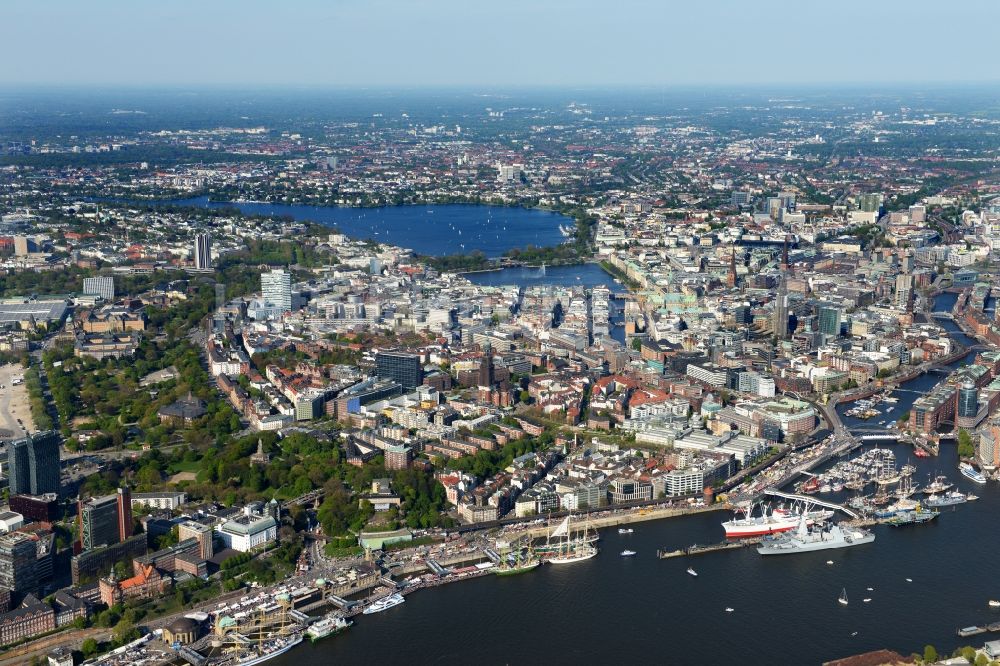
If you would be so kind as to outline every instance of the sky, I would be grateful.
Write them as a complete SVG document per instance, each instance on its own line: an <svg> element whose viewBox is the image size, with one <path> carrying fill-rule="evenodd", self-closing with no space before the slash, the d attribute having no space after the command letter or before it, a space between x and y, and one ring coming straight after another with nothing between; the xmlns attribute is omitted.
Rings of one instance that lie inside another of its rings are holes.
<svg viewBox="0 0 1000 666"><path fill-rule="evenodd" d="M1000 81L1000 56L994 31L1000 23L1000 2L993 0L697 0L303 0L1 0L0 19L4 34L0 42L0 84L127 86L342 86L357 87L484 86L641 86L758 84L971 83Z"/></svg>

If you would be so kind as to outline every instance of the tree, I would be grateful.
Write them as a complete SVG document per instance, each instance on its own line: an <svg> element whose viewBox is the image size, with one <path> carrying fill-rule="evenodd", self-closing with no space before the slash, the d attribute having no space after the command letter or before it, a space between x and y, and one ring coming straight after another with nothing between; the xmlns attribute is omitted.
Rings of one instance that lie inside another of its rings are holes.
<svg viewBox="0 0 1000 666"><path fill-rule="evenodd" d="M971 458L975 456L975 447L971 436L966 429L961 429L958 434L957 441L957 451L960 458Z"/></svg>
<svg viewBox="0 0 1000 666"><path fill-rule="evenodd" d="M938 661L938 654L936 650L932 645L929 644L924 647L923 658L924 662L931 664Z"/></svg>
<svg viewBox="0 0 1000 666"><path fill-rule="evenodd" d="M635 351L641 351L641 338L633 338L631 342L631 348Z"/></svg>
<svg viewBox="0 0 1000 666"><path fill-rule="evenodd" d="M97 652L98 648L98 645L95 639L91 638L86 638L83 642L81 646L81 650L85 658L88 658Z"/></svg>

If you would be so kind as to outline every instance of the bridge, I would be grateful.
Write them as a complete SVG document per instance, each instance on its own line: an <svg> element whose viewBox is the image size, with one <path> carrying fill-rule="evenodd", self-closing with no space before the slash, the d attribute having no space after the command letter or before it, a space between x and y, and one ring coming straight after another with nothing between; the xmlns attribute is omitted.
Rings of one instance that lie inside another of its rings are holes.
<svg viewBox="0 0 1000 666"><path fill-rule="evenodd" d="M857 513L842 505L817 499L813 497L784 492L772 488L762 491L766 494L790 500L816 505L843 512L853 519L856 519L860 517Z"/></svg>

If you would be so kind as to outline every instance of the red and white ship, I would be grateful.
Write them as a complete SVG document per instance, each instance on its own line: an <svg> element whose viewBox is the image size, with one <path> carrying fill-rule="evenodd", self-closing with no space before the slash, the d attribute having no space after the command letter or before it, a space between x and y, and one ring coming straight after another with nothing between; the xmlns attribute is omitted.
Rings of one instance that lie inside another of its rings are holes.
<svg viewBox="0 0 1000 666"><path fill-rule="evenodd" d="M761 515L752 517L752 505L743 518L736 518L722 523L727 538L743 538L773 534L792 530L796 528L800 519L799 513L781 508L777 508L769 513L766 507L762 508ZM806 513L807 525L825 521L833 515L833 511L825 510L811 511Z"/></svg>

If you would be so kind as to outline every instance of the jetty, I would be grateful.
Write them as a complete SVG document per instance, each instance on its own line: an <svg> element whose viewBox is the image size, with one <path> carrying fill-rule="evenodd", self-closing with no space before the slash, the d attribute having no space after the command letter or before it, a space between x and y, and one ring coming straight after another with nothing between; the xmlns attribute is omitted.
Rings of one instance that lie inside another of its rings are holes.
<svg viewBox="0 0 1000 666"><path fill-rule="evenodd" d="M725 541L714 544L706 545L700 545L696 544L684 549L672 550L657 549L657 557L660 559L668 559L677 557L698 555L708 553L729 550L733 550L758 545L762 542L762 538L750 538L733 541Z"/></svg>

